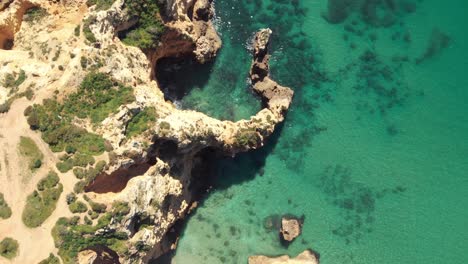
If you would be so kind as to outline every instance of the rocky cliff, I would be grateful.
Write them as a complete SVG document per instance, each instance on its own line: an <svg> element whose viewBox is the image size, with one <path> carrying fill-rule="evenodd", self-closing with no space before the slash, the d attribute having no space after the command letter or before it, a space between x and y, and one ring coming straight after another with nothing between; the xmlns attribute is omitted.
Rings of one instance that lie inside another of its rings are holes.
<svg viewBox="0 0 468 264"><path fill-rule="evenodd" d="M115 263L145 263L174 248L177 235L174 225L188 214L200 191L205 190L206 160L216 155L233 155L261 147L284 117L293 97L292 90L280 85L269 77L268 46L271 30L265 29L257 32L253 45L253 61L250 73L253 89L263 100L264 108L249 119L235 122L218 120L198 112L178 109L170 102L166 101L153 76L157 62L160 58L190 56L202 64L214 58L222 43L211 22L214 12L213 4L207 0L166 0L159 3L159 17L163 21L164 29L156 41L155 47L143 49L126 45L121 40L121 35L139 23L128 12L129 8L125 1L119 0L107 7L100 1L89 2L79 1L11 0L0 5L0 62L3 66L0 71L0 78L23 76L24 80L13 87L0 89L0 103L10 103L24 92L30 90L34 93L31 103L41 103L43 99L53 98L59 102L68 100L68 95L77 90L84 77L90 72L103 73L115 82L132 88L135 100L123 105L96 124L85 118L74 117L73 125L104 138L107 150L98 159L108 161L104 171L83 186L87 197L77 191L76 196L91 203L104 204L108 213L104 226L104 215L98 220L92 221L97 230L85 238L94 243L81 249L67 243L68 249L59 251L59 255L67 262L94 263L102 252L100 246L117 253ZM144 112L147 116L148 110L152 108L146 129L129 136L129 124ZM61 230L54 239L59 250L67 241L59 236L67 230L63 221L59 221L55 230ZM86 220L83 214L71 221L78 226ZM125 204L125 209L120 208L116 214L116 201ZM76 257L75 251L82 251Z"/></svg>

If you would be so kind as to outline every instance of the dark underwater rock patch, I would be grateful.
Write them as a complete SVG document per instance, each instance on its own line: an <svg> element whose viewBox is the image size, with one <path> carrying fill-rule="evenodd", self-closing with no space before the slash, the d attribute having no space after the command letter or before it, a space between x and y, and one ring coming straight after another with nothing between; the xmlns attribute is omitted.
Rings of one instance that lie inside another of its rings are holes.
<svg viewBox="0 0 468 264"><path fill-rule="evenodd" d="M447 34L436 28L434 28L431 33L431 35L428 42L427 47L425 51L420 57L416 58L415 63L419 64L427 60L432 58L443 51L443 50L447 48L451 42L451 39Z"/></svg>
<svg viewBox="0 0 468 264"><path fill-rule="evenodd" d="M321 189L326 197L326 201L336 207L341 218L340 224L332 230L332 234L342 238L347 244L354 243L359 243L362 238L368 233L372 232L375 219L375 212L378 200L383 198L388 194L399 194L405 192L406 188L402 186L397 186L392 189L375 190L361 183L352 180L352 173L350 168L334 165L336 166L328 166L319 177L316 187Z"/></svg>

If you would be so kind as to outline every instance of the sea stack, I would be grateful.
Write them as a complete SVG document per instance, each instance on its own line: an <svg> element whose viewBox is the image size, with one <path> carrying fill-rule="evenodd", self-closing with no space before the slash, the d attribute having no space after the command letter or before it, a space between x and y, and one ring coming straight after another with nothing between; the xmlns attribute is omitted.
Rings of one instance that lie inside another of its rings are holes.
<svg viewBox="0 0 468 264"><path fill-rule="evenodd" d="M302 220L294 217L284 216L281 221L281 227L280 232L281 238L285 241L289 243L291 242L301 234L302 224Z"/></svg>

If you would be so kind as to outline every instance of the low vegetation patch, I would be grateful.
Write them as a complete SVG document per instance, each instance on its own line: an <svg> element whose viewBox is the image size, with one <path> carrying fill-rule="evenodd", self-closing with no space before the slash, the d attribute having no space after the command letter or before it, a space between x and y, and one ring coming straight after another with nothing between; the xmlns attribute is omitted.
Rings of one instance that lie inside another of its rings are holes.
<svg viewBox="0 0 468 264"><path fill-rule="evenodd" d="M25 157L28 161L28 167L32 170L30 171L34 171L36 170L42 166L43 157L43 153L40 151L35 142L31 138L27 137L21 136L19 146L18 146L20 154Z"/></svg>
<svg viewBox="0 0 468 264"><path fill-rule="evenodd" d="M34 95L34 93L31 88L29 88L25 91L20 93L16 93L15 95L11 97L5 102L1 104L0 105L0 113L7 113L10 109L11 105L13 102L15 100L24 96L25 97L29 100L31 100Z"/></svg>
<svg viewBox="0 0 468 264"><path fill-rule="evenodd" d="M83 192L85 186L86 186L94 180L97 176L99 174L104 171L106 165L106 161L99 161L96 165L95 167L92 167L88 169L78 168L74 168L73 171L75 175L78 179L81 179L81 181L77 182L74 187L74 192L79 193Z"/></svg>
<svg viewBox="0 0 468 264"><path fill-rule="evenodd" d="M76 166L79 167L87 167L88 165L92 165L96 162L95 161L94 157L88 154L76 153L72 156L73 155L65 155L61 160L56 166L59 171L63 173L67 172ZM65 148L68 153L67 149L69 148Z"/></svg>
<svg viewBox="0 0 468 264"><path fill-rule="evenodd" d="M18 252L19 245L17 241L14 239L9 237L5 237L0 243L0 256L4 257L8 259L12 259L17 256Z"/></svg>
<svg viewBox="0 0 468 264"><path fill-rule="evenodd" d="M258 134L254 128L240 128L234 136L236 140L236 145L241 146L248 146L252 147L258 145L261 139Z"/></svg>
<svg viewBox="0 0 468 264"><path fill-rule="evenodd" d="M4 199L4 197L3 193L0 193L0 219L6 219L10 217L12 213L11 209L8 205Z"/></svg>
<svg viewBox="0 0 468 264"><path fill-rule="evenodd" d="M135 1L126 1L125 3L127 11L130 17L138 19L138 21L136 25L125 32L121 33L121 38L123 43L143 49L148 49L157 47L160 37L164 31L165 27L160 15L160 10L157 1L147 0L139 0Z"/></svg>
<svg viewBox="0 0 468 264"><path fill-rule="evenodd" d="M41 264L60 264L60 262L59 258L54 255L55 254L50 253L49 257L45 259L38 263Z"/></svg>
<svg viewBox="0 0 468 264"><path fill-rule="evenodd" d="M71 148L82 154L89 155L100 155L105 149L105 143L103 138L97 135L75 125L74 122L77 118L82 119L90 119L93 124L98 124L112 113L116 112L120 106L135 101L132 88L113 81L106 75L102 73L90 72L84 79L77 92L70 94L61 103L55 99L45 99L42 105L35 104L27 113L27 119L31 128L42 132L42 138L50 146L53 151L58 152L62 151L66 148Z"/></svg>
<svg viewBox="0 0 468 264"><path fill-rule="evenodd" d="M25 12L23 20L27 22L36 22L42 19L49 14L47 12L44 8L38 7L32 7Z"/></svg>
<svg viewBox="0 0 468 264"><path fill-rule="evenodd" d="M40 226L52 213L55 209L59 198L63 190L63 186L59 182L59 177L55 172L51 171L48 175L39 182L35 191L27 197L26 204L22 214L22 219L25 225L32 228Z"/></svg>
<svg viewBox="0 0 468 264"><path fill-rule="evenodd" d="M126 133L127 137L131 138L132 137L136 135L138 135L149 129L155 122L157 118L156 108L152 107L147 107L135 115L130 121L127 126Z"/></svg>
<svg viewBox="0 0 468 264"><path fill-rule="evenodd" d="M87 224L79 224L80 219L78 216L71 218L60 218L57 222L52 231L52 235L54 239L55 245L59 250L58 253L65 264L72 263L76 263L76 258L79 252L85 248L97 245L107 246L118 253L123 254L128 248L124 245L128 239L127 233L122 232L118 232L114 230L110 230L96 235L96 231L109 225L112 219L117 222L122 220L123 216L129 213L129 209L127 203L115 203L111 211L102 215L98 220L97 225Z"/></svg>
<svg viewBox="0 0 468 264"><path fill-rule="evenodd" d="M77 37L79 37L81 32L81 28L80 25L77 25L74 30L74 35Z"/></svg>
<svg viewBox="0 0 468 264"><path fill-rule="evenodd" d="M89 0L86 2L87 6L91 6L96 5L96 6L95 10L97 11L106 10L110 8L114 2L114 0Z"/></svg>
<svg viewBox="0 0 468 264"><path fill-rule="evenodd" d="M104 204L94 202L86 195L83 196L86 201L87 201L91 208L93 212L100 213L104 213L106 210L106 205Z"/></svg>
<svg viewBox="0 0 468 264"><path fill-rule="evenodd" d="M97 42L97 39L95 37L94 33L91 31L90 26L92 24L96 21L96 17L95 16L91 16L84 20L83 27L83 33L86 39L87 40L91 43L93 43Z"/></svg>
<svg viewBox="0 0 468 264"><path fill-rule="evenodd" d="M6 74L2 83L5 88L11 88L15 89L19 87L26 79L27 77L24 70L20 70L20 71L17 77L13 74L10 73Z"/></svg>
<svg viewBox="0 0 468 264"><path fill-rule="evenodd" d="M69 206L69 210L73 213L83 213L87 211L88 209L85 203L84 203L80 201L74 201L76 202L72 202Z"/></svg>

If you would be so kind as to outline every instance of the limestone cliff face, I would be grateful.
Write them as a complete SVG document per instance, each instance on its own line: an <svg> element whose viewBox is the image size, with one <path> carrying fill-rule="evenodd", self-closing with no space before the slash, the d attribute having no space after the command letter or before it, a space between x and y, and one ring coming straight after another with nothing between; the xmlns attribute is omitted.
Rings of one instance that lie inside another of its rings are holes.
<svg viewBox="0 0 468 264"><path fill-rule="evenodd" d="M200 63L204 63L214 58L221 46L221 41L211 21L214 14L214 8L211 0L163 0L163 5L166 7L163 13L163 17L166 21L167 31L162 35L161 47L154 51L149 52L150 61L153 66L152 74L154 77L155 68L159 59L167 57L173 57L192 56Z"/></svg>
<svg viewBox="0 0 468 264"><path fill-rule="evenodd" d="M235 122L218 120L199 112L177 109L171 102L167 102L153 77L153 73L157 60L166 57L193 56L198 62L203 63L213 58L221 46L221 41L211 22L214 12L213 4L208 0L164 0L165 9L162 15L167 30L161 37L160 44L156 49L143 51L138 48L124 45L117 36L118 32L134 25L126 13L124 0L118 0L107 10L96 11L94 7L87 7L84 1L13 0L1 6L4 10L0 14L0 44L6 40L13 40L12 50L0 49L0 63L7 66L1 69L0 76L11 73L25 72L28 79L19 87L20 91L32 86L36 95L32 101L37 103L56 94L59 99L76 88L90 68L105 73L115 80L133 87L136 101L120 107L118 112L109 116L99 126L92 126L84 120L78 124L84 128L100 135L112 145L113 150L108 169L89 186L87 196L95 201L110 205L113 201L123 201L128 203L130 210L122 219L113 219L107 227L95 233L99 235L111 230L126 232L130 238L127 242L127 254L119 256L120 263L145 263L175 247L170 235L174 224L189 212L204 176L203 164L207 153L215 152L230 156L261 147L284 117L293 97L293 91L278 84L269 77L268 46L271 29L259 30L253 44L253 61L250 75L254 91L260 95L265 107L249 119ZM154 107L156 120L147 131L131 138L126 135L127 125L134 116L148 107ZM48 12L48 17L34 23L21 22L25 11L34 6L40 6ZM83 25L83 19L93 18L89 26L97 41L93 44L87 42L82 34L78 36L76 32L77 25ZM96 258L87 249L79 259L86 263L93 263ZM119 176L129 171L142 171L131 178ZM0 103L11 97L0 88ZM109 186L114 184L121 186L117 191Z"/></svg>

